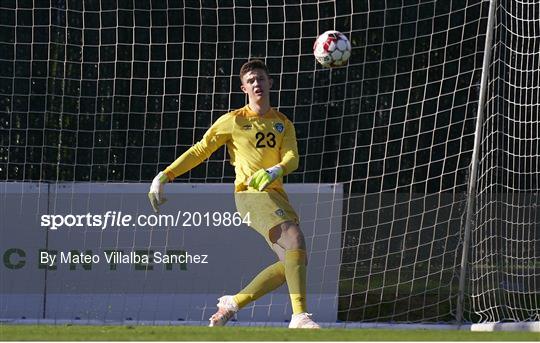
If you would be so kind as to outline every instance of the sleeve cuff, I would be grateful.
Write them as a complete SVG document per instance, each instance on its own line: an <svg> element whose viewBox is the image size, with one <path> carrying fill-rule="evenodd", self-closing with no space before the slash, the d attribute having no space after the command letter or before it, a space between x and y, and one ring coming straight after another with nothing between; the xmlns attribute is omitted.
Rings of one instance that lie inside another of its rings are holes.
<svg viewBox="0 0 540 343"><path fill-rule="evenodd" d="M164 172L164 173L167 177L169 182L172 182L175 178L175 176L172 171L166 169Z"/></svg>
<svg viewBox="0 0 540 343"><path fill-rule="evenodd" d="M284 176L288 174L286 169L285 166L280 163L280 164L275 165L280 167L282 171L282 175L280 176Z"/></svg>

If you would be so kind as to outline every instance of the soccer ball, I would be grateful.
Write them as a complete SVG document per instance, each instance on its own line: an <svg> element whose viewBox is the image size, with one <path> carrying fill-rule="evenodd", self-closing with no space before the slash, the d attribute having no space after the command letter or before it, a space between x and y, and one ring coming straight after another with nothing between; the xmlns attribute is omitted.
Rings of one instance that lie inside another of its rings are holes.
<svg viewBox="0 0 540 343"><path fill-rule="evenodd" d="M351 54L351 44L347 37L339 31L330 30L325 32L318 37L315 42L313 48L313 52L316 59L323 67L333 67L345 65Z"/></svg>

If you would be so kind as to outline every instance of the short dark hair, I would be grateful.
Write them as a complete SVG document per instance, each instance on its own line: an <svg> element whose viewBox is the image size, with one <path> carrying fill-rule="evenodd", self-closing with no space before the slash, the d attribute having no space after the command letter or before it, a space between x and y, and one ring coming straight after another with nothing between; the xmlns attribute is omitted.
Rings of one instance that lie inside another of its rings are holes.
<svg viewBox="0 0 540 343"><path fill-rule="evenodd" d="M246 73L247 73L256 69L258 69L263 70L269 77L269 72L267 67L265 63L262 60L258 59L252 59L242 65L239 75L241 82L243 77Z"/></svg>

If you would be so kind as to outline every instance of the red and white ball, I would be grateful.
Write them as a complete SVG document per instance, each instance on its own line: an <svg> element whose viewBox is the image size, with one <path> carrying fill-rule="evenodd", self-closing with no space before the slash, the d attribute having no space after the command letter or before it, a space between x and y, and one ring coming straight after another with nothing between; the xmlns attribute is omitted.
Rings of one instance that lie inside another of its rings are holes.
<svg viewBox="0 0 540 343"><path fill-rule="evenodd" d="M345 65L351 54L351 44L347 37L339 31L331 30L325 32L318 37L315 42L313 48L313 52L316 59L319 63L325 67L335 67Z"/></svg>

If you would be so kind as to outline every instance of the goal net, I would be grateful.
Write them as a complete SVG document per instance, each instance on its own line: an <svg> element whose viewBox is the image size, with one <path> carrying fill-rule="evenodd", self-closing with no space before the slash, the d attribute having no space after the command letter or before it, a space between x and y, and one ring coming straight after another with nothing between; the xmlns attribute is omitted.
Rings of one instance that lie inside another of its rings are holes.
<svg viewBox="0 0 540 343"><path fill-rule="evenodd" d="M276 0L170 1L84 0L31 1L19 0L0 3L0 210L4 217L15 213L37 221L42 213L53 213L61 202L80 215L100 204L83 195L84 190L107 190L112 183L133 186L133 195L110 194L106 201L122 203L129 197L142 199L137 214L150 210L142 204L151 179L200 138L219 116L246 103L237 76L241 65L251 57L264 59L274 79L271 102L295 124L301 161L299 169L285 178L289 185L314 185L317 215L328 227L311 229L308 247L312 261L322 261L316 280L332 280L336 289L334 315L341 322L386 322L417 323L456 322L461 259L464 249L469 249L463 318L468 322L538 321L539 293L538 144L538 40L540 20L537 3L503 0L498 1L480 153L476 205L470 245L464 247L464 232L472 158L490 1L474 0L444 1L325 1L309 2ZM39 286L35 297L11 298L0 307L0 317L74 320L49 309L62 300L46 295L52 288ZM326 69L317 64L311 52L316 36L334 28L349 36L353 53L346 67ZM91 297L79 302L82 311L92 312L93 319L143 318L163 318L151 313L175 302L166 296L154 303L142 294L140 303L125 302L125 310L96 309ZM203 164L178 178L177 183L197 184L233 183L234 173L223 147ZM25 269L19 266L24 257L12 239L12 228L7 221L0 221L2 267L4 297ZM141 231L133 231L129 237L108 237L85 228L76 248L128 249L139 245ZM142 246L148 250L171 247L186 237L156 234L145 237ZM75 273L55 280L54 272L40 265L34 271L45 284L73 285ZM41 250L59 234L33 225L42 235ZM216 307L209 303L196 304L190 300L205 319ZM271 299L261 310L287 311L281 302ZM91 270L75 266L85 280L97 286ZM39 310L26 314L13 310L36 301ZM225 295L238 290L225 281L218 291ZM247 281L258 270L248 270L234 286ZM243 313L257 322L256 305ZM180 316L172 308L168 316L174 320ZM36 198L34 208L23 202ZM329 228L339 222L337 233ZM112 290L109 299L119 297Z"/></svg>
<svg viewBox="0 0 540 343"><path fill-rule="evenodd" d="M540 87L539 53L540 35L540 4L536 2L504 1L497 2L493 44L489 75L484 122L482 126L477 188L477 202L475 212L475 225L472 224L470 285L472 311L478 322L501 322L540 321L540 223L538 202L539 190L539 119L538 115Z"/></svg>

